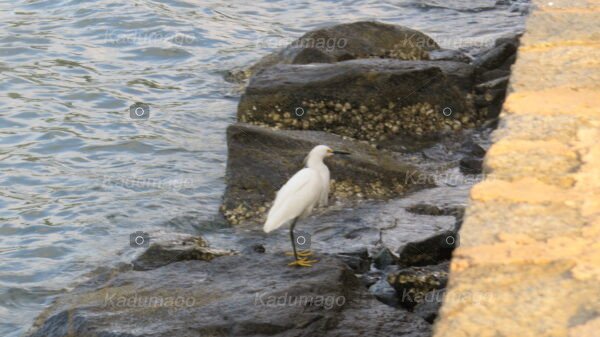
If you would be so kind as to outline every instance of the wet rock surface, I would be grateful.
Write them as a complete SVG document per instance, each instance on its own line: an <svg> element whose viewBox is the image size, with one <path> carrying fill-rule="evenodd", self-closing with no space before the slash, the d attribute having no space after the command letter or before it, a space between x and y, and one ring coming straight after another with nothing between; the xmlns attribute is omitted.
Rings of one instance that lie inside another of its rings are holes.
<svg viewBox="0 0 600 337"><path fill-rule="evenodd" d="M331 200L342 199L388 199L425 186L412 177L426 176L425 172L407 162L363 144L324 132L308 131L280 131L240 123L228 127L228 139L229 157L227 165L227 186L221 210L230 223L239 224L247 220L260 222L279 188L296 172L302 167L303 160L310 149L319 144L327 144L335 149L352 152L347 156L342 156L326 159L333 181L331 185ZM428 182L427 178L420 181Z"/></svg>
<svg viewBox="0 0 600 337"><path fill-rule="evenodd" d="M465 173L466 174L477 174L482 173L483 160L481 158L465 157L460 160L460 166L461 172Z"/></svg>
<svg viewBox="0 0 600 337"><path fill-rule="evenodd" d="M477 68L474 102L479 115L486 116L487 120L497 118L500 113L502 105L506 96L508 84L508 77L510 74L510 70L516 59L516 54L520 41L520 35L516 35L498 39L495 43L494 47L488 50L476 57L472 64Z"/></svg>
<svg viewBox="0 0 600 337"><path fill-rule="evenodd" d="M342 261L332 258L324 258L312 268L291 268L287 266L288 258L271 254L249 254L245 255L219 257L211 261L184 261L145 271L130 270L100 275L58 300L40 316L29 336L41 337L78 336L110 336L114 337L149 336L261 336L265 335L288 336L378 336L385 335L430 336L430 326L422 319L408 312L396 310L374 299L360 283L352 271Z"/></svg>
<svg viewBox="0 0 600 337"><path fill-rule="evenodd" d="M475 68L467 63L448 61L405 61L376 59L372 60L357 60L328 64L296 65L278 65L261 72L253 77L238 107L238 117L240 121L289 129L322 130L345 136L377 143L407 135L418 136L432 136L440 133L474 127L482 121L475 112L469 95L474 81Z"/></svg>
<svg viewBox="0 0 600 337"><path fill-rule="evenodd" d="M405 27L369 22L339 25L310 32L278 53L267 56L253 67L253 75L238 108L238 121L287 129L322 130L382 145L390 140L408 137L427 138L480 126L487 119L497 117L505 95L510 67L514 61L520 35L498 39L493 47L472 58L461 51L440 48L431 38ZM317 39L347 42L347 46L341 47L336 45L313 47L306 44ZM396 47L397 52L389 52Z"/></svg>
<svg viewBox="0 0 600 337"><path fill-rule="evenodd" d="M383 268L388 265L398 263L398 252L408 245L421 242L443 233L452 232L457 224L454 216L433 216L416 214L407 210L411 205L410 200L400 199L358 202L350 205L336 204L327 209L320 209L313 215L297 223L296 234L301 232L310 237L310 249L319 254L337 256L362 274L374 262ZM260 244L267 253L281 253L292 250L289 240L289 231L286 227L268 234L262 233L262 223L257 222L231 228L226 231L216 231L205 235L214 247L242 251L256 244ZM434 191L428 189L421 192L415 192L412 196L425 198ZM466 197L468 189L458 192L450 198L461 198ZM442 239L437 239L435 247L442 246ZM447 189L437 189L437 193L442 193ZM438 258L434 254L430 259Z"/></svg>
<svg viewBox="0 0 600 337"><path fill-rule="evenodd" d="M134 270L148 270L153 269L175 262L189 260L198 260L209 261L216 257L228 255L234 255L234 251L210 248L207 242L202 238L184 234L171 234L167 235L161 235L153 239L150 247L146 250L132 262Z"/></svg>
<svg viewBox="0 0 600 337"><path fill-rule="evenodd" d="M349 60L368 58L389 58L405 60L421 60L428 59L431 52L439 49L438 45L432 38L421 32L406 27L370 21L364 21L345 24L341 24L312 31L307 33L279 52L266 56L250 69L249 73L254 73L276 64L293 64L332 63Z"/></svg>
<svg viewBox="0 0 600 337"><path fill-rule="evenodd" d="M423 296L423 300L414 307L413 312L416 315L422 318L428 322L433 324L438 315L439 310L442 304L446 292L446 288L441 289L437 289L427 293Z"/></svg>
<svg viewBox="0 0 600 337"><path fill-rule="evenodd" d="M425 295L432 291L445 288L448 278L449 262L422 267L410 267L388 274L387 281L396 291L401 305L407 308L411 309L418 304L426 301Z"/></svg>

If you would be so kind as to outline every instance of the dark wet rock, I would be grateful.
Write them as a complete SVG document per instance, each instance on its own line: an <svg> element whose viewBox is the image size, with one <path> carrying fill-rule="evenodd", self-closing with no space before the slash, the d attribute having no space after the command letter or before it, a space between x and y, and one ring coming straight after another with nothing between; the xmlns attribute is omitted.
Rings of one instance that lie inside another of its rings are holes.
<svg viewBox="0 0 600 337"><path fill-rule="evenodd" d="M440 61L454 61L466 63L470 63L472 60L468 55L462 52L457 50L443 49L439 49L437 50L433 50L429 52L429 60Z"/></svg>
<svg viewBox="0 0 600 337"><path fill-rule="evenodd" d="M410 336L427 336L431 334L430 325L420 318L408 312L392 308L378 301L363 287L350 269L337 259L325 258L311 268L289 268L285 257L269 254L250 254L222 257L209 261L183 261L146 271L109 272L102 276L103 282L93 280L60 297L38 317L29 335L33 337L99 336L122 337L152 336L157 337L244 336L390 336L400 332L411 333Z"/></svg>
<svg viewBox="0 0 600 337"><path fill-rule="evenodd" d="M485 90L480 94L475 97L475 106L480 107L496 107L501 108L502 104L503 104L506 93L506 89L499 88L501 89L493 89Z"/></svg>
<svg viewBox="0 0 600 337"><path fill-rule="evenodd" d="M504 101L506 96L509 78L508 76L496 78L479 84L475 87L476 94L474 102L475 106L480 109L483 109L488 119L496 118L500 113ZM510 63L514 62L514 60Z"/></svg>
<svg viewBox="0 0 600 337"><path fill-rule="evenodd" d="M408 177L426 175L416 167L402 162L388 154L377 151L370 146L327 133L314 131L281 131L245 124L236 124L228 128L228 143L227 186L221 210L230 223L238 224L248 220L258 224L264 220L264 215L273 199L277 190L297 171L302 168L304 158L311 148L319 144L326 144L336 149L352 151L352 155L327 159L333 182L331 186L332 200L343 199L347 200L364 198L383 199L401 195L410 190L421 188L418 181L413 181Z"/></svg>
<svg viewBox="0 0 600 337"><path fill-rule="evenodd" d="M489 127L496 128L495 124L489 124L496 120L500 114L502 109L502 105L504 101L505 94L505 90L495 90L484 96L477 96L475 100L475 104L477 107L480 115L485 116L488 120L481 127Z"/></svg>
<svg viewBox="0 0 600 337"><path fill-rule="evenodd" d="M428 293L423 296L423 301L417 304L413 309L413 313L421 317L429 323L433 324L438 315L439 310L441 306L446 292L446 288L444 288L428 292Z"/></svg>
<svg viewBox="0 0 600 337"><path fill-rule="evenodd" d="M509 77L507 76L503 76L505 77L501 77L490 80L479 84L475 86L475 90L479 93L483 93L489 90L499 89L506 90L506 89L508 85Z"/></svg>
<svg viewBox="0 0 600 337"><path fill-rule="evenodd" d="M408 207L406 210L412 213L424 215L443 216L450 216L461 217L464 213L464 207L447 207L443 208L438 206L421 203L415 205Z"/></svg>
<svg viewBox="0 0 600 337"><path fill-rule="evenodd" d="M347 252L337 253L335 256L344 262L353 270L358 273L364 273L369 270L369 267L371 263L367 247L365 247L353 252Z"/></svg>
<svg viewBox="0 0 600 337"><path fill-rule="evenodd" d="M480 145L476 143L472 140L467 140L461 144L461 147L460 152L467 155L479 158L483 158L486 154L486 150Z"/></svg>
<svg viewBox="0 0 600 337"><path fill-rule="evenodd" d="M157 268L174 262L190 260L196 260L209 261L217 257L227 255L233 255L234 251L210 248L207 243L203 238L184 234L162 234L158 236L153 235L150 247L132 262L134 270L148 270Z"/></svg>
<svg viewBox="0 0 600 337"><path fill-rule="evenodd" d="M498 68L500 69L511 70L512 66L515 62L516 60L516 53L506 59L503 64Z"/></svg>
<svg viewBox="0 0 600 337"><path fill-rule="evenodd" d="M511 56L515 55L518 47L515 43L509 42L503 42L498 44L493 48L487 51L478 57L473 63L477 67L489 70L491 69L500 68Z"/></svg>
<svg viewBox="0 0 600 337"><path fill-rule="evenodd" d="M314 258L318 260L323 256L331 256L340 259L357 272L366 272L373 261L373 257L384 247L393 252L397 252L408 245L418 243L455 229L457 219L453 216L432 216L415 214L404 210L417 198L434 202L437 197L449 207L456 207L448 204L464 200L468 194L467 187L462 191L447 188L442 190L437 189L433 190L427 189L412 193L410 199L375 200L367 200L346 205L335 203L327 209L317 209L313 215L298 222L295 229L296 235L300 230L312 236L310 248L314 254ZM249 222L243 225L226 229L227 233L208 233L204 236L216 246L243 252L250 251L246 248L258 243L263 245L267 254L283 254L291 251L288 226L266 234L262 230L262 222ZM441 244L437 241L433 243L436 247Z"/></svg>
<svg viewBox="0 0 600 337"><path fill-rule="evenodd" d="M519 33L520 34L508 35L504 36L497 39L496 40L494 45L496 46L496 47L507 43L513 45L517 49L520 43L520 40L523 34Z"/></svg>
<svg viewBox="0 0 600 337"><path fill-rule="evenodd" d="M265 253L266 251L265 247L261 244L255 244L250 247L251 251L258 253Z"/></svg>
<svg viewBox="0 0 600 337"><path fill-rule="evenodd" d="M384 278L383 271L375 269L372 269L364 273L360 274L357 275L357 276L365 288L369 288L383 278Z"/></svg>
<svg viewBox="0 0 600 337"><path fill-rule="evenodd" d="M375 296L381 302L394 307L399 306L399 300L396 291L387 281L385 277L383 277L369 287L369 292Z"/></svg>
<svg viewBox="0 0 600 337"><path fill-rule="evenodd" d="M425 301L425 295L431 291L444 288L446 286L448 278L449 263L445 262L440 264L421 267L413 267L405 268L387 275L387 282L395 289L401 305L407 308L411 309L417 304Z"/></svg>
<svg viewBox="0 0 600 337"><path fill-rule="evenodd" d="M459 165L461 171L465 174L478 174L482 173L483 159L474 157L465 157L460 160Z"/></svg>
<svg viewBox="0 0 600 337"><path fill-rule="evenodd" d="M424 33L402 26L369 21L335 25L308 32L285 48L280 51L265 57L249 69L249 73L254 73L277 64L294 64L331 63L355 59L376 58L391 58L403 60L428 60L430 52L439 49L438 44Z"/></svg>
<svg viewBox="0 0 600 337"><path fill-rule="evenodd" d="M435 217L413 214L406 211L401 207L401 199L386 201L368 201L342 208L336 207L316 214L299 222L296 227L296 231L304 231L311 235L311 247L317 259L322 255L330 255L341 259L358 272L365 272L372 262L373 257L384 247L394 252L411 243L418 243L455 229L455 217ZM289 231L285 228L265 235L264 244L268 252L279 252L290 251ZM434 245L442 245L437 240ZM368 256L364 250L368 250Z"/></svg>
<svg viewBox="0 0 600 337"><path fill-rule="evenodd" d="M380 269L384 269L388 266L394 264L396 264L397 260L397 257L393 255L393 254L388 248L384 247L374 254L373 259L373 263L376 268Z"/></svg>
<svg viewBox="0 0 600 337"><path fill-rule="evenodd" d="M499 78L508 77L510 74L510 70L502 69L495 69L487 71L486 71L482 73L478 76L478 81L481 83L491 81Z"/></svg>
<svg viewBox="0 0 600 337"><path fill-rule="evenodd" d="M472 89L475 77L474 66L460 62L444 61L404 61L380 59L357 60L328 64L300 65L277 65L253 76L238 106L238 121L289 129L321 130L377 144L394 138L402 142L404 136L434 137L440 134L473 127L481 122L467 96ZM445 116L444 109L450 111Z"/></svg>
<svg viewBox="0 0 600 337"><path fill-rule="evenodd" d="M343 317L335 328L322 335L316 334L303 334L303 336L348 337L356 337L371 336L375 337L386 336L421 337L430 337L432 334L430 325L422 319L411 313L386 305L375 299L367 301L361 301L352 305L352 306L343 312Z"/></svg>
<svg viewBox="0 0 600 337"><path fill-rule="evenodd" d="M485 91L481 89L501 89L506 90L511 67L516 59L516 52L519 45L520 35L514 35L500 38L495 41L494 47L488 50L481 55L473 62L478 68L477 82L479 83L478 88L478 92ZM500 82L493 82L496 80L500 80ZM488 88L482 88L483 85Z"/></svg>
<svg viewBox="0 0 600 337"><path fill-rule="evenodd" d="M428 147L419 150L424 157L441 166L445 163L456 162L466 154L468 149L463 145L472 140L472 133L465 132L446 136L440 139L436 142Z"/></svg>
<svg viewBox="0 0 600 337"><path fill-rule="evenodd" d="M450 259L453 251L460 243L459 234L454 230L445 231L421 241L409 243L403 246L398 250L399 258L398 264L402 266L422 266L436 264Z"/></svg>

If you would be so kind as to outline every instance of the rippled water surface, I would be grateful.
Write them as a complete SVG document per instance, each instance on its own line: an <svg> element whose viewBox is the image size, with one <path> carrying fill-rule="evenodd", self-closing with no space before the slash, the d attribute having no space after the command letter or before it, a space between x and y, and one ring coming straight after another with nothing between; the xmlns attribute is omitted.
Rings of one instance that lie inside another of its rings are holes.
<svg viewBox="0 0 600 337"><path fill-rule="evenodd" d="M523 29L523 14L508 1L386 1L355 0L351 1L226 1L174 0L88 1L0 1L0 335L14 337L26 331L34 318L52 299L96 267L129 260L137 250L129 246L129 234L134 231L170 230L192 232L195 226L167 220L183 216L202 222L216 214L223 188L226 158L225 127L234 121L240 85L223 81L226 70L245 66L310 29L332 24L374 19L385 22L401 24L424 31L449 48L490 45L496 37ZM129 106L136 102L150 103L150 120L130 120Z"/></svg>

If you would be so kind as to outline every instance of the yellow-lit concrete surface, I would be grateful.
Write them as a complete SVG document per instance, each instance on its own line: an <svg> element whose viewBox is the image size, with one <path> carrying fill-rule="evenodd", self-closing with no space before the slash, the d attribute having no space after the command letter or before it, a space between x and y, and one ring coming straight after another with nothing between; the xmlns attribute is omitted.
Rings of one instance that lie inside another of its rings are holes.
<svg viewBox="0 0 600 337"><path fill-rule="evenodd" d="M500 125L494 134L494 144L487 153L484 164L486 179L472 189L464 223L461 230L461 245L454 253L448 290L435 329L434 337L464 337L543 336L600 337L600 1L566 1L537 1L528 21L511 77L509 93L503 108Z"/></svg>

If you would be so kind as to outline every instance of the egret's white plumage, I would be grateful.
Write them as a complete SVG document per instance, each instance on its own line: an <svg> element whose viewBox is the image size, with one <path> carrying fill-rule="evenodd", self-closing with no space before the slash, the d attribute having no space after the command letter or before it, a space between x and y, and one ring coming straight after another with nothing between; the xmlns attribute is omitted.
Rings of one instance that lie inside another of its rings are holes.
<svg viewBox="0 0 600 337"><path fill-rule="evenodd" d="M264 231L267 233L280 227L291 220L298 218L301 219L307 216L311 213L315 206L325 206L328 201L330 174L328 167L323 162L324 158L332 155L334 151L326 145L318 145L310 151L306 159L306 167L302 169L289 179L286 183L277 193L276 198L268 214L267 219L264 225Z"/></svg>

